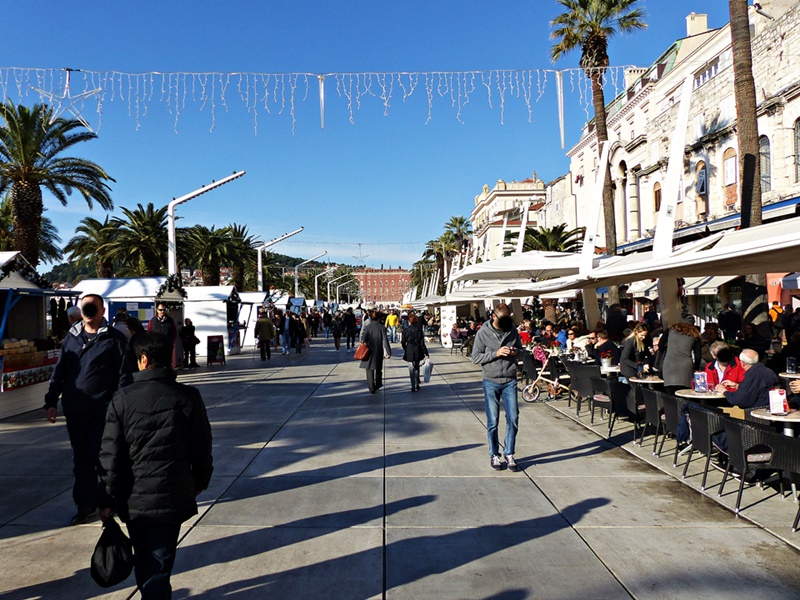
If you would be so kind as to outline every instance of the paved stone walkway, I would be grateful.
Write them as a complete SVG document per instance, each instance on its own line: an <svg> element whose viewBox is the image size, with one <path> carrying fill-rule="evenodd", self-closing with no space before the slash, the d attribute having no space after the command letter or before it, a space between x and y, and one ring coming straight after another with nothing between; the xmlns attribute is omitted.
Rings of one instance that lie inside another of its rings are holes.
<svg viewBox="0 0 800 600"><path fill-rule="evenodd" d="M173 577L174 597L317 599L408 598L575 599L598 598L797 598L800 594L800 555L793 547L606 440L548 406L523 404L517 455L524 472L491 472L488 463L479 370L464 358L437 349L435 376L419 393L411 394L405 364L396 357L387 362L385 387L373 396L367 392L364 373L348 353L334 351L331 341L319 340L304 355L275 356L265 364L247 354L232 358L227 364L180 375L182 381L199 386L208 405L215 442L215 472L198 516L186 523ZM0 598L129 598L136 594L131 584L106 591L95 586L88 574L89 556L100 531L98 522L76 527L66 526L71 514L71 455L62 418L55 426L32 414L0 422Z"/></svg>

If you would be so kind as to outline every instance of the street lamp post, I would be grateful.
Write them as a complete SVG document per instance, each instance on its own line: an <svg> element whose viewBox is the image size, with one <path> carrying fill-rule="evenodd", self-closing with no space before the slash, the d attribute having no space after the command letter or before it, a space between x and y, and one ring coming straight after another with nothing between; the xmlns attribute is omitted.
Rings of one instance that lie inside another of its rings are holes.
<svg viewBox="0 0 800 600"><path fill-rule="evenodd" d="M258 271L257 275L258 287L258 291L263 291L263 275L262 252L268 248L282 241L303 231L305 227L300 227L300 228L292 232L285 234L266 243L257 249L257 267Z"/></svg>
<svg viewBox="0 0 800 600"><path fill-rule="evenodd" d="M336 294L337 306L340 304L339 299L339 290L342 286L347 285L348 285L357 279L353 278L343 283L336 286Z"/></svg>
<svg viewBox="0 0 800 600"><path fill-rule="evenodd" d="M331 296L331 285L332 283L350 275L350 273L346 273L338 277L327 282L327 300L330 304Z"/></svg>
<svg viewBox="0 0 800 600"><path fill-rule="evenodd" d="M316 275L315 278L315 293L314 297L315 303L319 300L318 284L318 280L321 276L329 274L337 269L334 267L329 267L324 271Z"/></svg>
<svg viewBox="0 0 800 600"><path fill-rule="evenodd" d="M177 264L176 243L175 220L175 207L178 205L210 191L244 175L245 171L242 170L222 179L218 181L212 181L211 185L203 187L177 199L174 198L168 205L168 275L176 275L178 271Z"/></svg>
<svg viewBox="0 0 800 600"><path fill-rule="evenodd" d="M302 266L320 258L326 255L328 251L324 251L324 252L316 256L301 263L294 267L294 297L299 297L299 268Z"/></svg>

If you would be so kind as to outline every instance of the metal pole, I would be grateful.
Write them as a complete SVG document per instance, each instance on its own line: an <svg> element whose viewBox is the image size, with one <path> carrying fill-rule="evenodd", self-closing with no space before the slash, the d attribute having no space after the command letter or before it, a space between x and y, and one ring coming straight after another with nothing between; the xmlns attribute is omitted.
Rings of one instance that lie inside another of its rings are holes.
<svg viewBox="0 0 800 600"><path fill-rule="evenodd" d="M212 181L211 185L203 187L177 199L174 198L168 205L168 274L173 275L177 274L176 234L175 229L175 208L176 206L223 185L246 174L245 171L239 171L218 181Z"/></svg>
<svg viewBox="0 0 800 600"><path fill-rule="evenodd" d="M326 255L328 251L324 251L324 252L316 256L301 263L294 267L294 286L295 290L294 297L299 297L299 267L309 263L313 261Z"/></svg>
<svg viewBox="0 0 800 600"><path fill-rule="evenodd" d="M257 249L257 256L258 262L257 266L258 270L257 276L258 286L258 291L263 291L263 276L262 253L267 248L272 246L286 239L303 231L305 227L300 227L300 228L292 232L285 234L266 243Z"/></svg>
<svg viewBox="0 0 800 600"><path fill-rule="evenodd" d="M315 276L315 297L314 295L315 304L319 300L318 283L318 279L322 276L330 273L336 269L333 267L329 267L325 271Z"/></svg>
<svg viewBox="0 0 800 600"><path fill-rule="evenodd" d="M342 286L347 285L357 280L354 278L336 286L336 291L337 307L339 304L339 290Z"/></svg>
<svg viewBox="0 0 800 600"><path fill-rule="evenodd" d="M332 280L328 281L327 286L327 301L330 302L331 296L331 285L332 283L350 275L349 273L345 273L345 274Z"/></svg>

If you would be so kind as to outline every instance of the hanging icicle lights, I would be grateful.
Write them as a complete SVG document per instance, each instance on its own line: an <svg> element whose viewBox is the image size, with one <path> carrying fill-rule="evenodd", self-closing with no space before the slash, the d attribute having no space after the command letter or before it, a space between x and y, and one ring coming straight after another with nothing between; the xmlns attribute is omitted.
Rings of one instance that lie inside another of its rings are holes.
<svg viewBox="0 0 800 600"><path fill-rule="evenodd" d="M551 83L562 99L564 73L568 74L571 94L577 92L581 108L590 116L591 90L585 71L580 68L557 70L540 69L445 72L287 73L151 72L145 73L9 67L1 67L0 72L0 99L5 100L15 92L20 102L33 95L43 102L68 90L77 96L85 94L85 100L73 108L82 111L95 104L98 122L95 129L101 126L104 107L111 102L122 102L139 129L153 103L163 104L173 118L173 130L178 133L180 117L193 107L210 113L210 132L215 129L217 109L228 111L236 101L252 116L254 134L258 133L259 118L265 113L270 116L289 115L293 133L297 124L296 105L307 100L314 83L318 84L320 123L324 128L326 103L325 87L342 99L350 123L355 124L356 114L366 102L376 99L382 108L383 115L388 117L393 100L407 101L413 94L424 94L427 101L426 125L433 119L435 101L441 100L449 104L457 121L462 123L466 107L477 97L485 98L490 108L499 111L500 124L504 124L506 107L511 102L521 101L527 111L529 123L533 121L533 107L545 94ZM620 91L624 81L624 65L604 69L607 85L613 86L615 97Z"/></svg>

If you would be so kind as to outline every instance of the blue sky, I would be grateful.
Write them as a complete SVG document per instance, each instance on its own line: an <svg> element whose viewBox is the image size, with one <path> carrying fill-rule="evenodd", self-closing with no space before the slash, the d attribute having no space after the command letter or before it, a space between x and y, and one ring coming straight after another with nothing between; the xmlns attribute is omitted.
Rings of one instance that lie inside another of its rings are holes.
<svg viewBox="0 0 800 600"><path fill-rule="evenodd" d="M212 132L212 102L201 109L199 76L172 79L195 86L196 103L191 101L191 87L178 90L180 112L176 121L174 99L169 106L159 86L152 90L127 93L127 78L123 78L124 101L106 91L100 123L96 99L88 99L81 112L100 137L80 148L80 154L101 164L114 177L113 198L117 208L152 202L158 206L241 169L248 175L177 208L183 225L223 226L232 222L247 224L253 234L267 240L304 225L305 232L275 247L276 252L309 258L326 250L331 260L354 263L360 247L367 266L412 266L427 241L440 235L445 222L453 215L468 215L483 184L529 178L535 170L546 182L566 173L569 165L559 139L554 78L551 72L538 102L538 78L532 81L531 121L523 92L505 99L503 117L495 88L491 108L480 82L457 118L458 91L452 94L436 81L430 117L423 76L405 102L397 80L386 112L375 77L371 95L364 96L351 124L346 98L337 94L335 77L327 77L325 87L325 129L321 129L318 90L315 76L305 100L305 80L300 78L293 127L288 105L270 104L271 115L259 100L258 128L239 95L237 77L228 85L225 110L216 84ZM43 68L130 73L410 73L575 68L578 53L553 65L549 58L549 23L561 10L555 0L450 0L389 2L296 0L282 2L227 0L109 2L89 1L26 0L21 9L4 12L2 67ZM685 31L685 18L690 12L707 13L712 29L727 23L727 3L716 0L643 0L648 30L611 39L611 64L647 66ZM46 196L45 207L66 242L81 219L90 214L83 200L74 196L66 208ZM587 118L578 90L565 78L566 146L574 145ZM86 83L79 73L72 75L72 93L82 92ZM30 105L39 98L32 92L22 100ZM12 80L8 97L20 99Z"/></svg>

